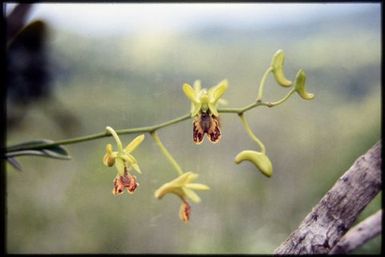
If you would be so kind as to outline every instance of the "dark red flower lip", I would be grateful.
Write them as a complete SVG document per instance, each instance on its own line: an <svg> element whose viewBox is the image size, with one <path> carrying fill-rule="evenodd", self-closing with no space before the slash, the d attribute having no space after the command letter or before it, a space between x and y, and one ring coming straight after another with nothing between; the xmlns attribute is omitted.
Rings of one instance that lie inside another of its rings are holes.
<svg viewBox="0 0 385 257"><path fill-rule="evenodd" d="M117 175L114 179L113 182L114 187L112 191L113 195L118 195L123 193L126 188L128 193L133 193L139 185L135 176L131 175L127 172L125 172L124 176Z"/></svg>

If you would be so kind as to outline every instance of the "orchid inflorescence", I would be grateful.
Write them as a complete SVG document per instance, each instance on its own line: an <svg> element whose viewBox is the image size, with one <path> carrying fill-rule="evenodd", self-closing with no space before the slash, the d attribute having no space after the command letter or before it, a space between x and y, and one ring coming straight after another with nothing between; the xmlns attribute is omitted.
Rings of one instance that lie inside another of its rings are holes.
<svg viewBox="0 0 385 257"><path fill-rule="evenodd" d="M266 154L266 150L263 144L255 135L252 131L244 115L247 110L260 105L272 107L282 103L287 100L289 96L296 92L304 99L309 100L315 96L305 90L305 82L306 76L303 70L299 70L296 76L294 87L292 82L286 78L283 67L284 61L284 54L282 50L278 50L274 56L271 65L266 71L261 82L256 100L252 105L242 109L218 109L218 104L227 102L221 98L228 88L228 81L224 80L209 89L201 88L201 80L196 80L192 86L185 82L182 88L184 93L191 103L190 115L193 120L193 142L196 144L202 144L205 134L211 143L218 143L222 137L221 127L219 117L220 112L234 113L238 114L245 129L253 140L259 145L261 151L249 150L244 150L237 154L234 162L238 164L246 160L254 164L256 168L268 177L272 176L272 163ZM201 200L194 190L210 190L207 185L191 182L197 179L198 174L191 171L184 172L160 140L154 129L150 133L166 157L175 168L178 173L177 177L171 181L164 184L155 191L155 198L160 199L167 194L173 194L179 197L182 202L179 212L180 219L186 223L190 220L191 208L188 199L198 204ZM130 175L128 171L132 168L140 173L140 170L135 159L129 154L144 140L144 135L139 136L132 141L125 149L122 149L121 144L117 135L112 128L106 127L109 132L113 134L117 142L119 150L118 152L113 152L110 144L106 146L106 154L104 158L104 163L108 166L112 166L114 163L118 170L117 176L114 180L114 195L122 193L125 187L130 194L136 189L137 185L135 176ZM262 102L263 91L266 78L271 71L277 83L283 87L289 87L293 86L291 90L285 97L278 101L274 102Z"/></svg>
<svg viewBox="0 0 385 257"><path fill-rule="evenodd" d="M191 219L191 207L189 200L196 203L200 202L200 198L194 190L210 190L207 185L199 183L193 183L198 177L197 173L190 171L185 172L162 143L157 133L158 129L166 127L191 118L193 130L192 139L194 144L202 144L205 135L210 143L219 143L223 136L220 120L220 113L230 113L237 114L243 126L250 137L258 146L260 150L242 150L236 155L234 160L237 165L246 160L250 162L264 175L268 177L272 176L273 172L272 162L266 153L266 149L263 143L253 132L245 116L245 112L259 106L273 107L281 104L296 92L304 100L310 100L314 98L314 94L307 92L305 88L306 76L305 72L301 69L297 72L294 83L285 76L284 65L285 56L283 50L278 50L274 55L270 65L262 76L255 101L242 108L219 108L219 104L227 104L222 97L229 87L226 79L208 89L201 87L201 81L197 80L191 85L184 83L182 88L185 95L190 102L190 112L185 115L157 125L139 128L134 128L116 131L108 125L105 132L72 139L58 141L46 140L36 140L8 147L5 157L13 166L19 169L21 167L14 158L21 155L37 155L60 159L71 159L62 145L76 143L111 136L115 139L117 150L113 150L112 144L106 144L103 164L108 167L115 166L117 173L113 181L113 196L122 195L126 189L129 194L133 194L137 189L139 185L137 178L132 174L133 170L141 174L138 162L132 153L145 139L145 135L141 134L135 138L124 148L118 135L140 133L149 133L164 155L177 172L177 177L162 185L156 190L154 196L159 200L166 195L171 194L178 196L182 202L179 212L180 219L186 223ZM290 88L289 92L279 100L271 102L262 101L266 79L271 72L277 84L285 88Z"/></svg>

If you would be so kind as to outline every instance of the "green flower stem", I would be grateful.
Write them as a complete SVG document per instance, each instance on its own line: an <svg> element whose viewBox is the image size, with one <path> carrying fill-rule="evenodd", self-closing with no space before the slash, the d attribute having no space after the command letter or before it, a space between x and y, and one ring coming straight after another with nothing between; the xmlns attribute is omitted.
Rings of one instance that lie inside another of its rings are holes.
<svg viewBox="0 0 385 257"><path fill-rule="evenodd" d="M239 115L239 116L244 127L247 132L252 139L258 144L261 149L261 152L265 154L266 152L265 147L262 142L258 139L252 131L243 113Z"/></svg>
<svg viewBox="0 0 385 257"><path fill-rule="evenodd" d="M262 77L261 81L259 85L258 93L257 98L256 97L257 102L262 99L264 87L265 85L265 83L267 79L268 74L273 71L273 70L272 66L269 66L269 67L265 72Z"/></svg>
<svg viewBox="0 0 385 257"><path fill-rule="evenodd" d="M25 150L40 149L60 145L65 145L79 143L98 139L111 136L111 132L102 132L85 136L68 139L60 140L50 143L41 144L33 146L26 147L21 145L16 145L7 147L6 150L7 153L15 151ZM131 134L144 133L150 133L154 132L159 129L170 126L191 118L191 114L188 113L181 116L171 120L156 125L136 128L123 129L115 131L117 135ZM226 108L218 109L218 113L235 113L241 116L245 112L259 106L263 106L272 107L280 104L287 100L295 91L293 87L290 92L283 98L275 102L263 102L259 100L244 107L240 108ZM265 75L271 70L269 69L265 72ZM264 78L260 84L263 85Z"/></svg>
<svg viewBox="0 0 385 257"><path fill-rule="evenodd" d="M296 91L295 88L292 88L288 93L288 94L281 99L277 101L268 103L269 107L277 106L278 105L284 102Z"/></svg>
<svg viewBox="0 0 385 257"><path fill-rule="evenodd" d="M117 144L119 151L119 152L123 152L123 146L120 139L114 129L108 126L106 128L107 131L111 133L111 134L114 138Z"/></svg>
<svg viewBox="0 0 385 257"><path fill-rule="evenodd" d="M159 137L155 131L153 131L150 133L152 137L157 144L160 148L165 157L166 157L173 166L178 173L180 175L184 174L182 169L176 161L169 152L165 146L161 142Z"/></svg>
<svg viewBox="0 0 385 257"><path fill-rule="evenodd" d="M68 139L60 140L50 143L36 145L32 147L28 147L26 148L22 146L16 145L7 147L6 152L10 152L22 150L41 149L53 146L59 145L63 145L79 143L98 139L111 136L110 132L104 132L100 133L97 133L85 136ZM191 118L191 114L189 113L184 115L166 122L157 125L144 127L116 130L116 134L121 135L127 134L146 133L150 133L157 130L180 122Z"/></svg>
<svg viewBox="0 0 385 257"><path fill-rule="evenodd" d="M224 108L218 109L218 112L221 113L235 113L239 115L243 114L245 112L258 106L266 106L270 107L270 104L265 102L259 101L258 101L241 108Z"/></svg>

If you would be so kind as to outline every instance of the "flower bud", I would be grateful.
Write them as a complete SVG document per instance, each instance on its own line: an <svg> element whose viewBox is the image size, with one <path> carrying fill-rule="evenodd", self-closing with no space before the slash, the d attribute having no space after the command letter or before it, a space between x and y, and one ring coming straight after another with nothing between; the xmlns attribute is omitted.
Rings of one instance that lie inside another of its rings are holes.
<svg viewBox="0 0 385 257"><path fill-rule="evenodd" d="M314 98L314 94L307 92L306 93L305 86L306 76L304 71L301 68L297 73L295 83L295 89L298 94L304 99L306 100L310 100Z"/></svg>
<svg viewBox="0 0 385 257"><path fill-rule="evenodd" d="M292 84L292 82L286 78L286 77L283 70L284 58L285 58L283 50L280 49L275 53L273 57L271 66L273 69L272 71L276 80L278 84L284 87L290 87Z"/></svg>
<svg viewBox="0 0 385 257"><path fill-rule="evenodd" d="M241 152L235 157L235 161L238 165L241 161L247 160L253 163L265 176L270 177L272 174L272 164L270 160L267 156L267 155L261 152L254 151L250 150L245 150Z"/></svg>

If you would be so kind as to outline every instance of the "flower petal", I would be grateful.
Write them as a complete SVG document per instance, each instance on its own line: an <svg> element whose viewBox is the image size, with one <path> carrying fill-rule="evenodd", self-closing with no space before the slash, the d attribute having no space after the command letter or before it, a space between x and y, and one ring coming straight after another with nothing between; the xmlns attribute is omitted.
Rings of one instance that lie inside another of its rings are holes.
<svg viewBox="0 0 385 257"><path fill-rule="evenodd" d="M136 171L141 174L142 173L138 165L137 161L134 156L130 155L132 154L127 154L123 156L125 157L125 158Z"/></svg>
<svg viewBox="0 0 385 257"><path fill-rule="evenodd" d="M183 184L185 185L197 179L199 175L196 173L189 171L184 173L185 175L186 173L186 177L187 177L185 182Z"/></svg>
<svg viewBox="0 0 385 257"><path fill-rule="evenodd" d="M201 110L202 104L200 103L192 103L191 110L191 116L194 117L199 114L200 110Z"/></svg>
<svg viewBox="0 0 385 257"><path fill-rule="evenodd" d="M199 91L200 93L201 87L201 82L200 80L196 80L193 85L194 90L196 95L198 95Z"/></svg>
<svg viewBox="0 0 385 257"><path fill-rule="evenodd" d="M212 91L212 100L215 104L219 99L221 97L227 89L228 87L228 82L227 80L223 80L214 87L209 90Z"/></svg>
<svg viewBox="0 0 385 257"><path fill-rule="evenodd" d="M208 107L210 111L214 116L218 117L219 115L219 114L215 105L216 104L210 103L208 103Z"/></svg>
<svg viewBox="0 0 385 257"><path fill-rule="evenodd" d="M111 144L107 144L106 147L106 153L103 158L103 163L105 166L112 167L114 165L115 161L116 154L115 156L111 156L113 155L112 146Z"/></svg>
<svg viewBox="0 0 385 257"><path fill-rule="evenodd" d="M118 173L120 176L124 176L125 168L125 167L123 159L120 158L116 158L115 161L115 166L117 169Z"/></svg>
<svg viewBox="0 0 385 257"><path fill-rule="evenodd" d="M154 194L157 199L161 199L165 194L172 193L177 195L181 198L183 199L184 193L181 188L182 187L176 187L169 182L164 184L161 187L156 190Z"/></svg>
<svg viewBox="0 0 385 257"><path fill-rule="evenodd" d="M143 174L142 173L139 166L137 165L139 164L132 164L132 166L136 172L137 171L139 174Z"/></svg>
<svg viewBox="0 0 385 257"><path fill-rule="evenodd" d="M187 97L191 102L196 103L198 102L196 93L195 92L195 91L189 84L185 83L183 85L183 91Z"/></svg>
<svg viewBox="0 0 385 257"><path fill-rule="evenodd" d="M196 174L192 172L186 172L179 176L175 179L169 182L170 183L174 186L177 187L181 187L188 183L197 177L197 174Z"/></svg>
<svg viewBox="0 0 385 257"><path fill-rule="evenodd" d="M115 158L114 158L110 155L106 153L103 158L103 163L105 166L112 167L115 163Z"/></svg>
<svg viewBox="0 0 385 257"><path fill-rule="evenodd" d="M210 188L206 185L198 183L189 183L188 185L187 183L185 187L190 189L197 190L209 190Z"/></svg>
<svg viewBox="0 0 385 257"><path fill-rule="evenodd" d="M112 144L107 144L106 147L106 154L107 154L111 155L113 151L112 146Z"/></svg>
<svg viewBox="0 0 385 257"><path fill-rule="evenodd" d="M119 175L118 175L114 178L113 182L114 188L113 186L112 194L115 195L119 195L123 193L125 187L121 180Z"/></svg>
<svg viewBox="0 0 385 257"><path fill-rule="evenodd" d="M191 199L193 202L198 203L201 201L200 197L191 189L185 187L184 186L183 191L187 197Z"/></svg>
<svg viewBox="0 0 385 257"><path fill-rule="evenodd" d="M146 135L142 134L138 136L134 139L126 146L125 151L125 152L130 153L134 151L142 142L144 140L145 136Z"/></svg>

